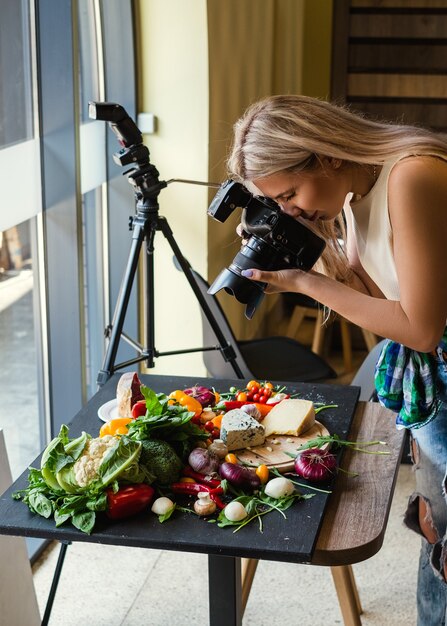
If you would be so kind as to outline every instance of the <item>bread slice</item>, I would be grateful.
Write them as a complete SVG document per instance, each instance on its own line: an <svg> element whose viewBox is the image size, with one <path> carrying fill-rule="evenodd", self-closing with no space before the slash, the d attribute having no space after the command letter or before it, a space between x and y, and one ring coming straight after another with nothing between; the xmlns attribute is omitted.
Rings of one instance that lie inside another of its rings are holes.
<svg viewBox="0 0 447 626"><path fill-rule="evenodd" d="M262 423L265 429L265 436L276 435L281 435L298 436L311 428L315 423L315 411L313 402L301 399L284 399L271 410L265 417Z"/></svg>
<svg viewBox="0 0 447 626"><path fill-rule="evenodd" d="M140 390L141 382L136 372L127 372L122 375L118 381L116 393L118 404L118 413L120 417L132 417L132 408L135 403L140 400L145 399Z"/></svg>

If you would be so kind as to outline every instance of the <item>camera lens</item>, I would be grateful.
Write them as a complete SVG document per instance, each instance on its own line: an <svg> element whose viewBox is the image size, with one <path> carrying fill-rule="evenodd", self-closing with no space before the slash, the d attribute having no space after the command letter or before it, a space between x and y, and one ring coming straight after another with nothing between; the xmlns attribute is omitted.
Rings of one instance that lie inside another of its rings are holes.
<svg viewBox="0 0 447 626"><path fill-rule="evenodd" d="M209 289L207 293L214 294L223 289L242 303L247 305L245 312L246 318L251 319L264 296L265 283L249 280L241 275L242 270L251 268L268 270L279 269L286 266L283 261L280 253L271 246L259 238L252 236L236 255L229 267L222 270Z"/></svg>

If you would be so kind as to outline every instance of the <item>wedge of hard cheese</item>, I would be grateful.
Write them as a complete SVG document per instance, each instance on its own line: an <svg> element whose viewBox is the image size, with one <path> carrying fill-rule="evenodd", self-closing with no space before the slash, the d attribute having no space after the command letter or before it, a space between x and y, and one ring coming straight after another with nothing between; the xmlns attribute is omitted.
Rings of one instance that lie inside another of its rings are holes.
<svg viewBox="0 0 447 626"><path fill-rule="evenodd" d="M273 434L280 435L298 436L312 427L315 422L315 412L313 402L301 399L285 399L278 404L267 414L262 423L264 427L266 437Z"/></svg>

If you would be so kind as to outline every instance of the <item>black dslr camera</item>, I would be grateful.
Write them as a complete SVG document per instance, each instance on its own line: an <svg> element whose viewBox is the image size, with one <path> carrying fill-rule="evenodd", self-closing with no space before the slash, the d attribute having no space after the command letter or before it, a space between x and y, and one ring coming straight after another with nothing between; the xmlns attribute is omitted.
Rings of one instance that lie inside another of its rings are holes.
<svg viewBox="0 0 447 626"><path fill-rule="evenodd" d="M207 213L221 223L225 222L237 207L242 208L241 223L243 230L249 237L228 267L223 269L208 290L211 295L223 289L228 293L236 297L239 302L246 304L245 316L251 320L264 295L265 283L249 280L241 275L242 270L252 268L270 271L297 268L306 271L311 269L322 253L326 245L324 241L301 222L282 212L278 204L271 199L254 196L241 184L228 179L220 188L208 209Z"/></svg>

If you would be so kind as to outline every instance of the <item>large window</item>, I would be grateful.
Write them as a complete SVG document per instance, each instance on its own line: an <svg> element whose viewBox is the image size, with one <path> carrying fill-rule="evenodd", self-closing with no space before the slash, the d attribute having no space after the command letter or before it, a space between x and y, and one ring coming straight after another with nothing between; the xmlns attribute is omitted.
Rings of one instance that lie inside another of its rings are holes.
<svg viewBox="0 0 447 626"><path fill-rule="evenodd" d="M0 290L0 427L4 432L12 474L15 478L38 453L44 440L39 408L38 325L36 314L36 260L35 239L36 217L41 208L39 155L34 120L36 108L33 96L33 71L34 58L31 32L30 8L27 1L2 1L2 17L0 24Z"/></svg>
<svg viewBox="0 0 447 626"><path fill-rule="evenodd" d="M135 115L135 80L131 0L75 0L69 1L1 0L0 44L0 427L4 432L9 459L14 479L24 470L63 423L67 423L96 390L96 379L105 350L104 329L116 298L130 243L129 234L125 226L133 193L118 167L110 167L110 152L117 151L116 140L105 124L88 120L88 100L105 100L121 102L131 115ZM127 321L129 335L137 329L135 297Z"/></svg>

